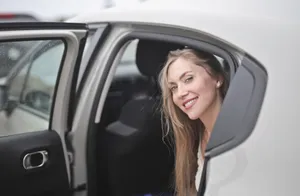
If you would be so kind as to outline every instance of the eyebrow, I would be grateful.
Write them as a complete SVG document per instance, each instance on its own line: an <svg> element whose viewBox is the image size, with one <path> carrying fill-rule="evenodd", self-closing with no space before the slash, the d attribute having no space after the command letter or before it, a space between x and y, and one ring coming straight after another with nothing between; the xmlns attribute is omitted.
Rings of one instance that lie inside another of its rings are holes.
<svg viewBox="0 0 300 196"><path fill-rule="evenodd" d="M188 73L193 72L191 71L187 71L182 74L181 75L179 78L180 80Z"/></svg>
<svg viewBox="0 0 300 196"><path fill-rule="evenodd" d="M179 80L180 80L188 73L193 72L191 71L188 71L184 72L184 73L180 75ZM176 84L173 82L167 82L170 84Z"/></svg>

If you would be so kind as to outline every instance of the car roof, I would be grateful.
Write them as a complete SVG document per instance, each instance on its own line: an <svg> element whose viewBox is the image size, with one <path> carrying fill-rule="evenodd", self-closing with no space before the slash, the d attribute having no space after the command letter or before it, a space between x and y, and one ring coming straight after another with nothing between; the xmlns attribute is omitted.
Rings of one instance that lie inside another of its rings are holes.
<svg viewBox="0 0 300 196"><path fill-rule="evenodd" d="M70 22L89 23L114 22L130 23L153 24L167 26L183 27L185 29L190 29L207 34L228 44L252 55L263 64L269 60L266 54L266 50L275 50L274 46L271 46L275 39L283 43L294 43L295 36L300 33L299 22L300 12L297 11L300 5L300 1L286 0L288 1L254 0L243 1L237 0L166 0L162 1L158 0L148 0L146 2L123 7L123 6L100 10L96 13L83 13L67 21ZM265 47L260 47L262 43Z"/></svg>
<svg viewBox="0 0 300 196"><path fill-rule="evenodd" d="M250 0L246 1L234 0L183 0L148 0L148 1L141 3L130 4L126 6L119 6L103 9L95 13L91 13L81 14L69 20L71 21L86 22L117 21L116 22L124 21L125 22L143 22L147 19L146 15L151 15L151 21L161 23L167 22L168 18L172 17L177 19L182 18L186 20L191 20L196 17L200 17L205 15L210 16L231 18L238 17L247 19L273 20L277 21L282 20L298 22L299 17L300 15L296 6L300 6L300 2L289 0L285 1L279 0L275 2L271 0Z"/></svg>

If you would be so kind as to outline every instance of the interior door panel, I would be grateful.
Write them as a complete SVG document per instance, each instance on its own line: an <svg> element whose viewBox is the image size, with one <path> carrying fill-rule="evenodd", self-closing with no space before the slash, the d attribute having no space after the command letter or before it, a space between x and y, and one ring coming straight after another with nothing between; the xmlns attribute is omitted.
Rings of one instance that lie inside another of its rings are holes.
<svg viewBox="0 0 300 196"><path fill-rule="evenodd" d="M69 185L68 184L68 179L64 155L60 136L54 131L45 130L47 131L39 131L15 135L4 137L0 137L0 171L1 169L0 182L1 192L3 191L9 195L35 196L42 195L67 195ZM24 161L34 166L38 166L44 160L40 153L34 154L30 154L36 152L47 152L48 156L43 166L34 168L24 168ZM26 155L32 155L28 158L24 159Z"/></svg>

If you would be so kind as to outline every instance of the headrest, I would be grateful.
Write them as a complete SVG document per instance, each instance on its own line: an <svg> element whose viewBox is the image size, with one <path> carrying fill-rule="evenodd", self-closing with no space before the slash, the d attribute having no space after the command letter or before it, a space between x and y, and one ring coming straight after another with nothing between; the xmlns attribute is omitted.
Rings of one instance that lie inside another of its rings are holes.
<svg viewBox="0 0 300 196"><path fill-rule="evenodd" d="M150 40L139 40L137 47L136 58L136 64L139 70L143 75L150 76L157 76L159 72L162 68L165 62L169 52L173 50L185 48L181 45L167 42Z"/></svg>

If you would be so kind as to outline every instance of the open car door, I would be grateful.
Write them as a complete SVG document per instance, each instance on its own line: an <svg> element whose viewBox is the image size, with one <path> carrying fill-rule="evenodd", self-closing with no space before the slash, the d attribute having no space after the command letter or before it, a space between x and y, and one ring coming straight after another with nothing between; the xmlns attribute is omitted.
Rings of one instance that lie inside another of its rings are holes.
<svg viewBox="0 0 300 196"><path fill-rule="evenodd" d="M69 195L71 190L70 186L71 176L67 147L65 139L65 132L70 129L72 121L72 114L78 71L89 28L84 24L58 23L15 23L13 24L5 23L0 25L0 54L12 58L18 55L16 52L12 51L8 54L1 53L1 47L7 45L7 43L12 42L16 44L24 42L32 43L35 47L35 50L28 51L27 57L16 64L14 72L14 77L10 80L1 79L0 90L0 136L0 179L1 195L43 196L47 195ZM16 114L14 123L5 123L11 116ZM0 68L7 65L0 63Z"/></svg>

